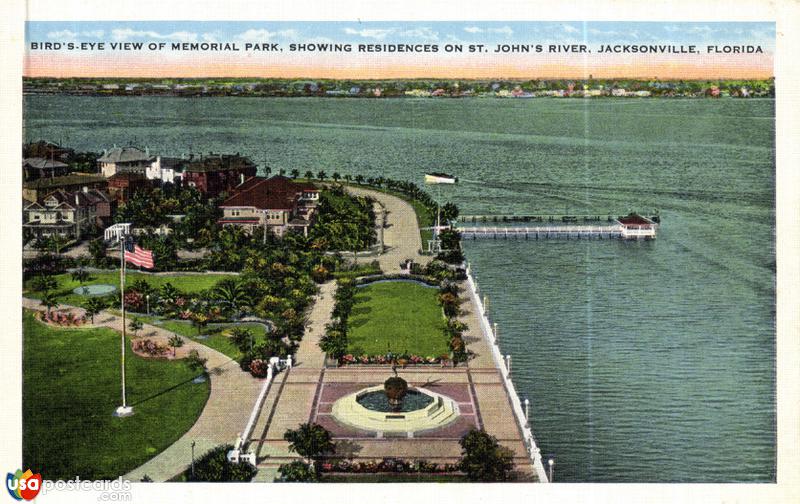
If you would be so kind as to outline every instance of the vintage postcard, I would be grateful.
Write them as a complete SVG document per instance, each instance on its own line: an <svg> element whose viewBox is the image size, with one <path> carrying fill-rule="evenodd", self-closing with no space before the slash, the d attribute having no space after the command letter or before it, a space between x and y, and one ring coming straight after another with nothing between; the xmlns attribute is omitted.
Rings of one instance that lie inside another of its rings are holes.
<svg viewBox="0 0 800 504"><path fill-rule="evenodd" d="M779 485L778 349L777 167L781 87L795 84L775 77L781 22L773 17L695 20L687 16L656 19L508 16L393 16L382 14L308 20L308 16L184 16L174 12L159 19L29 16L24 25L20 121L5 124L16 131L13 201L22 223L2 232L21 249L13 291L20 344L21 458L7 471L6 490L16 500L76 498L93 491L101 500L150 501L155 487L180 500L199 482L252 482L241 491L254 497L341 483L363 494L357 483L461 483L514 482L527 491L567 483L758 483L769 493Z"/></svg>

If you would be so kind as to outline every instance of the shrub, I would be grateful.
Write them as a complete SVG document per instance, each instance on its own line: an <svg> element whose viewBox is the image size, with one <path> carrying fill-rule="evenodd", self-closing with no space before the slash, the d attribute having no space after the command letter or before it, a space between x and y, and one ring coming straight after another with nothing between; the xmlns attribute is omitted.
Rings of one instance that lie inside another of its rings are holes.
<svg viewBox="0 0 800 504"><path fill-rule="evenodd" d="M137 352L152 356L160 356L166 354L169 349L165 346L161 345L154 341L148 338L137 340L133 341L133 350Z"/></svg>
<svg viewBox="0 0 800 504"><path fill-rule="evenodd" d="M227 453L234 448L230 445L221 445L212 449L207 452L195 462L194 478L192 477L191 470L187 470L187 480L192 481L215 482L247 482L251 480L258 470L251 464L246 462L232 463L227 460Z"/></svg>
<svg viewBox="0 0 800 504"><path fill-rule="evenodd" d="M298 460L290 463L281 465L278 470L281 482L315 482L319 480L316 471L306 463Z"/></svg>
<svg viewBox="0 0 800 504"><path fill-rule="evenodd" d="M462 448L462 457L459 463L460 469L465 472L470 480L487 482L508 481L512 479L512 471L514 467L511 451L507 448L500 446L496 438L481 430L472 429L459 441Z"/></svg>

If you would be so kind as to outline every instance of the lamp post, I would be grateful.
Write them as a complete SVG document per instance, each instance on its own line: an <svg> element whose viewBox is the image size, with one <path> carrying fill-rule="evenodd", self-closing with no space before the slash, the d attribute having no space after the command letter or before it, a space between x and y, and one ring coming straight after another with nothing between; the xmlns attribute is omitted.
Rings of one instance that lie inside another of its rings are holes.
<svg viewBox="0 0 800 504"><path fill-rule="evenodd" d="M148 294L144 297L146 297L147 313L148 317L150 314L150 295Z"/></svg>
<svg viewBox="0 0 800 504"><path fill-rule="evenodd" d="M549 479L552 484L553 481L553 474L554 460L552 457L548 459Z"/></svg>
<svg viewBox="0 0 800 504"><path fill-rule="evenodd" d="M194 479L195 475L195 459L194 455L195 441L192 441L191 446L191 471L192 479ZM551 461L552 463L552 458ZM551 478L552 480L552 475Z"/></svg>

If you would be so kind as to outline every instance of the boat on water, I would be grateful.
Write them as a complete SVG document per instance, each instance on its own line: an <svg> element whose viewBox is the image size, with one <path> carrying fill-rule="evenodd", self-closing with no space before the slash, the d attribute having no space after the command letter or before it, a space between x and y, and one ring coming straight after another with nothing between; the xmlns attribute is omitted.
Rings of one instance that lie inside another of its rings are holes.
<svg viewBox="0 0 800 504"><path fill-rule="evenodd" d="M437 172L425 173L425 183L432 184L454 184L458 182L458 178L454 176L445 173Z"/></svg>

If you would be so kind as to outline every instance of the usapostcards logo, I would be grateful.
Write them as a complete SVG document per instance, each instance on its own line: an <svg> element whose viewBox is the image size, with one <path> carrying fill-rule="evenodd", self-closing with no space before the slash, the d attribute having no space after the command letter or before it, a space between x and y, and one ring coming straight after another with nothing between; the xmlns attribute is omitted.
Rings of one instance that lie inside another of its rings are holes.
<svg viewBox="0 0 800 504"><path fill-rule="evenodd" d="M6 484L9 494L17 501L25 500L29 501L35 498L38 494L41 488L42 482L41 474L35 474L29 469L23 473L21 469L12 474L7 472Z"/></svg>

